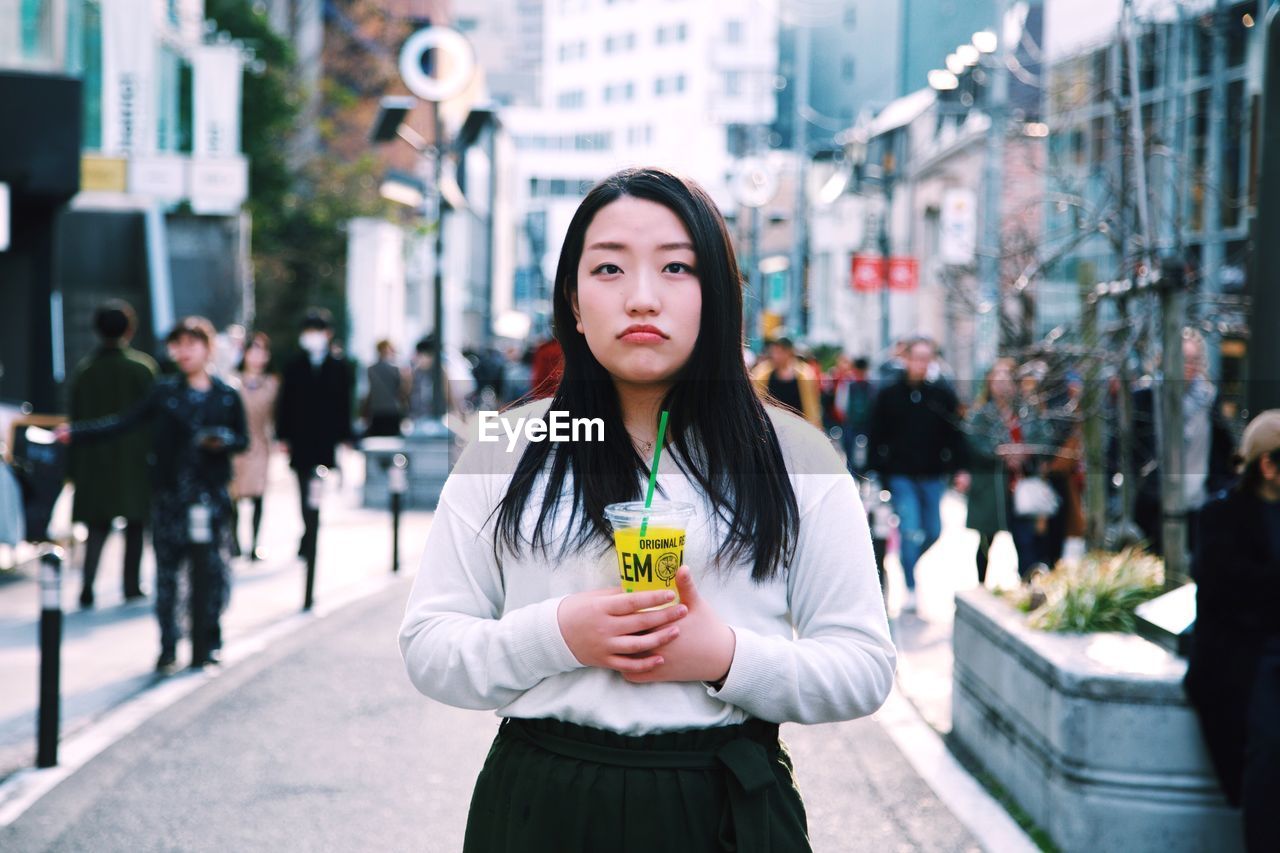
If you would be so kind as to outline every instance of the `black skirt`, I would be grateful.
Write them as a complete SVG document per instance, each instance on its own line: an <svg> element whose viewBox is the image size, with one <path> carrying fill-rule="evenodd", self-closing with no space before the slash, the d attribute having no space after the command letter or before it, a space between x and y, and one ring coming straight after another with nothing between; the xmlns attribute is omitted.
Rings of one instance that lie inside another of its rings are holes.
<svg viewBox="0 0 1280 853"><path fill-rule="evenodd" d="M475 786L465 837L464 853L648 853L734 851L745 853L802 853L810 850L803 804L794 778L790 756L778 737L778 726L754 720L739 725L637 736L629 736L553 720L505 719Z"/></svg>

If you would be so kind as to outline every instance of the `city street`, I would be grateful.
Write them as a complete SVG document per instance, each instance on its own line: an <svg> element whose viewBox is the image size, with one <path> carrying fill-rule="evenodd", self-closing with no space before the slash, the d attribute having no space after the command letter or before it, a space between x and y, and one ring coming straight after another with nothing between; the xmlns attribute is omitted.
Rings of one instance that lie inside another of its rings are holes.
<svg viewBox="0 0 1280 853"><path fill-rule="evenodd" d="M10 779L8 803L0 794L0 812L21 798L35 801L0 833L0 850L459 849L472 785L497 725L494 715L448 708L416 694L404 674L394 635L432 514L419 512L404 517L403 577L390 582L385 560L369 558L390 548L386 513L359 509L360 457L350 454L344 484L327 494L315 618L297 617L303 565L288 555L299 532L289 474L276 459L264 547L277 556L259 565L236 562L236 592L226 618L227 664L216 671L157 680L150 673L156 633L149 606L117 603L117 550L107 549L97 611L69 612L64 657L64 747L67 777L40 798L29 791L43 777L28 770ZM871 719L812 727L786 725L782 732L794 755L816 851L1031 849L1025 838L952 760L922 719L943 733L949 726L950 594L973 581L961 499L952 494L944 504L944 537L920 564L921 613L899 615L893 626L900 646L899 687L884 710ZM5 776L32 764L36 694L34 582L20 580L0 587L0 674L17 689L4 692L3 755ZM890 555L891 611L896 611L901 587L896 557ZM79 580L72 566L63 585L64 605L73 606ZM992 581L1012 576L1012 567L997 546Z"/></svg>
<svg viewBox="0 0 1280 853"><path fill-rule="evenodd" d="M97 608L79 611L81 549L72 555L64 569L61 596L65 616L62 655L62 734L64 739L98 720L106 712L157 683L153 670L159 646L153 596L133 604L123 603L120 580L123 536L109 538L96 584ZM229 650L301 612L306 564L296 556L302 525L298 509L296 482L283 457L273 459L262 534L263 561L234 560L231 603L221 622ZM358 505L363 456L349 451L343 461L345 480L330 484L322 511L321 547L317 563L315 597L318 607L324 607L390 575L391 542L390 515L384 510L364 510ZM6 686L0 693L0 780L17 770L34 765L39 657L38 639L39 595L34 566L0 582L0 682ZM402 572L416 567L430 521L429 512L407 512L402 516L401 551ZM69 530L69 493L62 497L53 530ZM143 562L144 587L152 589L153 555L148 547ZM180 648L179 664L186 664L185 648Z"/></svg>
<svg viewBox="0 0 1280 853"><path fill-rule="evenodd" d="M492 714L447 708L417 695L405 677L394 637L410 580L406 578L375 597L308 626L260 656L224 672L108 750L44 798L0 836L0 849L25 851L228 850L459 850L470 790L497 725ZM917 775L876 719L813 727L785 726L784 736L793 751L808 808L815 851L978 850L978 844Z"/></svg>

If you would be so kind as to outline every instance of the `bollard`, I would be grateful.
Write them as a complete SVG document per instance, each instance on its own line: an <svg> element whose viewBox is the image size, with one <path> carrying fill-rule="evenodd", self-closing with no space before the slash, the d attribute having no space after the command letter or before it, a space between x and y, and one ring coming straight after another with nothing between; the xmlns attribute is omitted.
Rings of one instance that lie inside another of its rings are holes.
<svg viewBox="0 0 1280 853"><path fill-rule="evenodd" d="M408 477L407 473L408 461L406 454L397 453L392 457L388 471L388 482L392 520L392 572L397 574L399 569L400 535L400 520L402 505L402 496L408 491Z"/></svg>
<svg viewBox="0 0 1280 853"><path fill-rule="evenodd" d="M208 599L211 593L208 583L210 552L213 542L212 511L207 496L202 495L199 502L192 504L188 511L188 520L190 575L191 580L188 601L190 617L190 633L193 667L207 658L211 645L211 626L207 623Z"/></svg>
<svg viewBox="0 0 1280 853"><path fill-rule="evenodd" d="M324 466L317 466L307 484L307 509L309 525L312 532L306 551L306 573L303 610L308 611L312 610L314 592L320 520L320 511L328 469Z"/></svg>
<svg viewBox="0 0 1280 853"><path fill-rule="evenodd" d="M61 570L63 557L61 549L54 547L41 557L40 574L41 603L40 644L40 698L37 737L37 767L42 768L56 767L59 738L60 712L60 659L63 615L61 604Z"/></svg>

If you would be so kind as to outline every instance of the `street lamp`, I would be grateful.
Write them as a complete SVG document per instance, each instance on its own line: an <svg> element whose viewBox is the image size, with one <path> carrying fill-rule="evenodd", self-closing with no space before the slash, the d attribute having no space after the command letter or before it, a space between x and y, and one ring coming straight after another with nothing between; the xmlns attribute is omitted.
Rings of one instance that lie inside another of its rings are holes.
<svg viewBox="0 0 1280 853"><path fill-rule="evenodd" d="M431 102L433 107L433 189L437 196L433 261L433 313L432 416L441 419L446 415L444 360L443 263L444 253L443 232L446 195L443 164L446 149L444 125L441 113L442 102L458 95L468 86L475 72L475 54L466 38L456 30L429 26L412 34L402 47L399 59L399 71L404 84L420 99ZM400 137L422 154L428 151L425 140L404 123L404 118L417 102L411 96L383 97L371 136L374 142L383 143ZM400 197L409 198L408 194L402 191Z"/></svg>
<svg viewBox="0 0 1280 853"><path fill-rule="evenodd" d="M983 30L974 33L972 37L972 44L981 54L991 54L995 52L998 46L998 40L996 35L993 31L987 30Z"/></svg>

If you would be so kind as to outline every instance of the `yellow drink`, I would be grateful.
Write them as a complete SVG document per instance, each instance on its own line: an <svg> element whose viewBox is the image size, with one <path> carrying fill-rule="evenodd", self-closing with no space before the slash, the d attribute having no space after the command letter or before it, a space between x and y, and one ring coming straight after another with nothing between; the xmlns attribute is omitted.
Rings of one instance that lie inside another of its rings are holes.
<svg viewBox="0 0 1280 853"><path fill-rule="evenodd" d="M675 576L678 569L683 563L686 534L685 529L669 526L649 526L642 538L639 527L624 528L615 531L614 535L621 585L624 592L635 592L669 589L676 592ZM676 599L666 607L679 602L678 590Z"/></svg>

